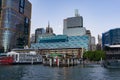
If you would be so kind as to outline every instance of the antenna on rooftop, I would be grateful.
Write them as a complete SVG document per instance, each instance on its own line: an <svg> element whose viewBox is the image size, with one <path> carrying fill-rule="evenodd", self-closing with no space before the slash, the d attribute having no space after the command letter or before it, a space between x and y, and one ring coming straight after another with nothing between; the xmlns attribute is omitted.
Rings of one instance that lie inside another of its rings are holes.
<svg viewBox="0 0 120 80"><path fill-rule="evenodd" d="M78 10L79 9L75 9L75 17L76 17L80 16Z"/></svg>
<svg viewBox="0 0 120 80"><path fill-rule="evenodd" d="M48 27L50 27L50 22L48 20Z"/></svg>

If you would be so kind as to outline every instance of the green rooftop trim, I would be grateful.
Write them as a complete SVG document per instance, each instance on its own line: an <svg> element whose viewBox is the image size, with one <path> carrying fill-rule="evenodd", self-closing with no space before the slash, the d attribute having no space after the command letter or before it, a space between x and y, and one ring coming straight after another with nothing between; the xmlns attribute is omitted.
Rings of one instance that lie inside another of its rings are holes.
<svg viewBox="0 0 120 80"><path fill-rule="evenodd" d="M38 42L42 43L55 42L64 42L68 40L68 36L64 35L56 35L58 36L53 36L40 39L40 41Z"/></svg>

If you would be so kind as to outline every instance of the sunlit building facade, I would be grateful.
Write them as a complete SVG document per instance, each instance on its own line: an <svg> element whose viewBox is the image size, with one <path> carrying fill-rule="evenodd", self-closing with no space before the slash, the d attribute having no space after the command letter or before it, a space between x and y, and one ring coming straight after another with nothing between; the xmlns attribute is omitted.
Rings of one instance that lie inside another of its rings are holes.
<svg viewBox="0 0 120 80"><path fill-rule="evenodd" d="M95 51L96 49L95 38L96 37L92 36L90 42L91 40L90 45L90 49L91 51Z"/></svg>
<svg viewBox="0 0 120 80"><path fill-rule="evenodd" d="M22 48L26 45L29 45L30 39L30 32L31 16L31 7L32 7L31 3L27 0L0 0L0 51L2 51L6 52L14 48Z"/></svg>
<svg viewBox="0 0 120 80"><path fill-rule="evenodd" d="M75 13L75 17L71 17L64 19L63 23L64 21L63 26L64 24L63 30L63 34L69 36L81 36L86 35L86 29L87 28L83 27L83 17L78 14L78 13L79 12Z"/></svg>

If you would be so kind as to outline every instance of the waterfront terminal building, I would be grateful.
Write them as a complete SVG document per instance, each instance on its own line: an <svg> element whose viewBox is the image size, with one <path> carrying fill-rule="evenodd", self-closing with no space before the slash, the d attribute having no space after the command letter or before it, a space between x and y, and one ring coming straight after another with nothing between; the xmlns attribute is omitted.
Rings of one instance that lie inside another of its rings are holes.
<svg viewBox="0 0 120 80"><path fill-rule="evenodd" d="M40 37L39 42L40 43L35 43L31 44L31 49L38 49L42 52L41 53L45 54L56 53L62 54L61 53L63 54L74 55L81 57L82 56L82 52L84 52L81 50L88 50L89 48L89 36L86 35L82 36L72 36L60 35L56 35L54 36L48 37L41 39Z"/></svg>
<svg viewBox="0 0 120 80"><path fill-rule="evenodd" d="M31 16L31 7L32 7L31 3L27 0L0 0L0 52L7 52L12 49L15 48L23 48L25 45L29 45L30 39L30 32Z"/></svg>

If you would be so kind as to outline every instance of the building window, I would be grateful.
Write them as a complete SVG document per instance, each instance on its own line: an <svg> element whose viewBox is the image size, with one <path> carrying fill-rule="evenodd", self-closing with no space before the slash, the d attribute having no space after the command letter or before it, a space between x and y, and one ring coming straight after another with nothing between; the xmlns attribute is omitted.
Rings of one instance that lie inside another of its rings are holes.
<svg viewBox="0 0 120 80"><path fill-rule="evenodd" d="M19 3L19 12L23 14L24 12L25 0L20 0Z"/></svg>
<svg viewBox="0 0 120 80"><path fill-rule="evenodd" d="M2 0L0 0L0 13L1 15L2 5Z"/></svg>
<svg viewBox="0 0 120 80"><path fill-rule="evenodd" d="M29 18L25 17L24 22L24 34L27 35L29 34Z"/></svg>
<svg viewBox="0 0 120 80"><path fill-rule="evenodd" d="M20 13L24 13L24 9L22 8L20 8Z"/></svg>
<svg viewBox="0 0 120 80"><path fill-rule="evenodd" d="M20 0L20 7L23 7L24 9L25 0Z"/></svg>
<svg viewBox="0 0 120 80"><path fill-rule="evenodd" d="M25 20L25 24L29 24L29 20L26 16Z"/></svg>

